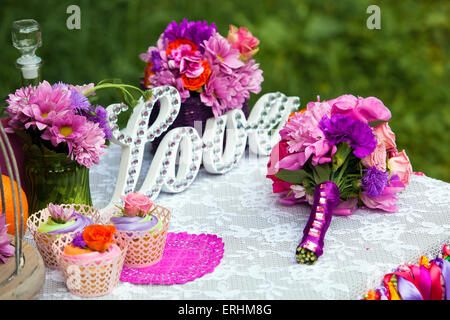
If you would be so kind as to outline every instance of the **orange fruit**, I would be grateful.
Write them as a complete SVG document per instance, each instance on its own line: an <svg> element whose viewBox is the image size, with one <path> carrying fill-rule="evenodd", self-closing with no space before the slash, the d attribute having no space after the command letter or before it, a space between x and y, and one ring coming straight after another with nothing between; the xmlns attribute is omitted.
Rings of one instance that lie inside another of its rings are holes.
<svg viewBox="0 0 450 320"><path fill-rule="evenodd" d="M8 224L8 234L15 235L15 228L14 205L13 196L11 188L11 182L9 177L5 175L2 175L2 180L4 191L5 200L5 204L6 224ZM24 223L23 221L24 229L24 234L26 230L26 223L28 216L28 204L26 195L23 189L21 189L22 204ZM18 212L18 225L20 222L20 215L19 211L20 209L19 200L19 196L17 190L17 183L18 182L14 181L14 187L16 199L16 203ZM2 209L2 199L0 193L0 212Z"/></svg>

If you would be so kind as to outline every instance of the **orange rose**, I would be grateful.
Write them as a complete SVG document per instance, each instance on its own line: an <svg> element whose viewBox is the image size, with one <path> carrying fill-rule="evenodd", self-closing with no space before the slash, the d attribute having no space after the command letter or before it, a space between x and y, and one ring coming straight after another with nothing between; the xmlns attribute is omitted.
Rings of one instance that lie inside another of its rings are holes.
<svg viewBox="0 0 450 320"><path fill-rule="evenodd" d="M145 69L144 83L144 87L147 88L148 88L151 83L149 77L155 73L151 71L152 66L153 68L153 64L152 62L148 62Z"/></svg>
<svg viewBox="0 0 450 320"><path fill-rule="evenodd" d="M89 248L96 251L104 251L113 243L112 239L114 234L116 230L116 227L111 225L90 225L84 228L83 235L83 239Z"/></svg>
<svg viewBox="0 0 450 320"><path fill-rule="evenodd" d="M199 61L201 62L204 69L203 73L198 77L196 78L190 78L185 75L187 74L183 74L181 77L185 88L189 90L194 91L200 89L208 80L211 73L211 70L208 61L204 60L205 61Z"/></svg>

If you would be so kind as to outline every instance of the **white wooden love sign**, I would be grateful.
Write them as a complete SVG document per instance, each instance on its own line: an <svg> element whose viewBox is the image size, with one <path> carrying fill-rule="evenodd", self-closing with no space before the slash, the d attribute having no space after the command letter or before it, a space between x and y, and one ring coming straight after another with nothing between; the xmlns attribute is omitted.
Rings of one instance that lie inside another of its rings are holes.
<svg viewBox="0 0 450 320"><path fill-rule="evenodd" d="M255 154L264 155L269 155L272 148L279 140L278 132L287 120L290 113L298 109L301 100L297 97L288 97L279 92L265 94L256 102L247 120L241 109L230 110L219 118L208 118L203 136L194 127L180 127L171 129L164 137L157 148L147 174L142 185L139 190L135 190L137 181L141 170L145 144L154 140L162 134L167 131L178 115L181 105L180 96L176 88L169 86L152 88L152 97L147 101L140 99L134 109L126 127L120 131L117 122L119 114L129 108L124 104L112 104L107 108L110 126L113 134L112 142L121 146L122 152L120 165L116 187L110 203L104 210L121 202L120 196L135 191L143 193L155 200L161 191L172 193L179 193L189 187L196 177L202 163L206 171L213 174L222 174L231 170L238 162L244 154L248 140L249 150ZM157 100L160 102L160 110L157 118L154 123L149 124L150 115ZM225 132L226 136L225 148L224 143Z"/></svg>

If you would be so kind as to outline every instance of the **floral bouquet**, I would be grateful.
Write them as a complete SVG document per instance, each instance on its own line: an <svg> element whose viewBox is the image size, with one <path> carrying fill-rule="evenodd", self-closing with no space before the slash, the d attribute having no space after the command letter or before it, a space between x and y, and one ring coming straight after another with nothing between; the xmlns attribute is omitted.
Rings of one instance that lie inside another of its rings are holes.
<svg viewBox="0 0 450 320"><path fill-rule="evenodd" d="M302 202L307 202L312 205L311 213L303 233L303 237L296 251L297 262L304 264L314 264L323 253L324 238L333 214L340 215L351 215L359 205L391 212L397 212L397 193L401 192L409 183L412 168L405 151L398 152L394 135L387 122L391 117L390 111L379 99L372 97L364 98L344 95L332 100L307 103L307 108L292 114L280 132L281 140L271 151L267 177L273 180L273 192L281 194L282 203L290 205Z"/></svg>
<svg viewBox="0 0 450 320"><path fill-rule="evenodd" d="M250 92L257 93L261 92L262 71L253 58L258 50L259 41L244 27L238 28L232 25L226 38L219 34L214 23L210 25L205 21L189 21L185 19L180 23L173 21L169 24L158 40L156 46L150 46L146 53L141 54L140 58L147 63L142 85L145 89L165 85L175 86L181 95L181 112L171 127L190 126L194 127L194 121L201 121L204 128L207 119L211 117L218 117L228 111L236 108L243 109L244 113L248 114L248 107L247 102L250 97ZM156 119L156 115L152 113L152 119Z"/></svg>
<svg viewBox="0 0 450 320"><path fill-rule="evenodd" d="M61 203L80 203L91 204L90 198L88 174L87 168L99 163L100 156L104 153L112 134L108 124L107 111L101 106L90 102L96 91L103 88L114 88L119 89L128 97L133 97L127 89L131 87L139 91L146 98L149 93L128 85L108 83L103 82L96 86L92 84L77 86L60 82L52 85L45 80L36 86L23 87L19 89L7 99L7 106L5 112L10 116L5 129L9 132L14 132L24 140L25 170L31 194L30 205L32 212L42 209L50 202ZM136 100L128 98L128 103L133 104Z"/></svg>

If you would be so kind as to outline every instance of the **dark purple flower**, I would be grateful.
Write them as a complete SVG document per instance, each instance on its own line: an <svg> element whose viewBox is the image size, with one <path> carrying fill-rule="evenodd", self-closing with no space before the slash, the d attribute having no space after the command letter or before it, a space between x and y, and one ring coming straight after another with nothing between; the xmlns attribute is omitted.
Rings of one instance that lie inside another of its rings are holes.
<svg viewBox="0 0 450 320"><path fill-rule="evenodd" d="M359 158L363 158L371 153L375 150L377 143L376 137L369 125L359 120L356 120L349 116L344 116L340 114L336 114L329 118L324 115L319 124L319 126L322 130L327 140L332 144L336 145L342 142L346 142L354 149L353 154Z"/></svg>
<svg viewBox="0 0 450 320"><path fill-rule="evenodd" d="M210 26L206 21L193 21L189 22L187 19L183 19L183 20L179 25L176 21L172 21L167 27L162 36L170 42L174 41L177 39L186 39L191 41L196 44L199 48L199 50L203 52L204 49L200 47L204 40L207 40L216 32L217 28L213 22Z"/></svg>
<svg viewBox="0 0 450 320"><path fill-rule="evenodd" d="M88 109L86 110L79 110L79 114L85 117L89 121L96 123L98 123L101 129L102 127L103 130L105 135L105 139L109 139L112 137L112 133L107 119L107 113L106 109L99 105L90 105Z"/></svg>
<svg viewBox="0 0 450 320"><path fill-rule="evenodd" d="M75 248L76 247L84 249L87 249L88 247L83 238L83 232L81 231L79 232L77 232L72 242L72 244Z"/></svg>
<svg viewBox="0 0 450 320"><path fill-rule="evenodd" d="M159 51L155 50L151 52L151 57L150 59L153 64L152 68L151 69L152 72L157 72L161 70L161 59L162 61Z"/></svg>
<svg viewBox="0 0 450 320"><path fill-rule="evenodd" d="M366 195L373 198L379 197L383 192L388 183L389 179L389 173L378 170L375 166L367 169L364 177L360 181L361 188L365 191Z"/></svg>

